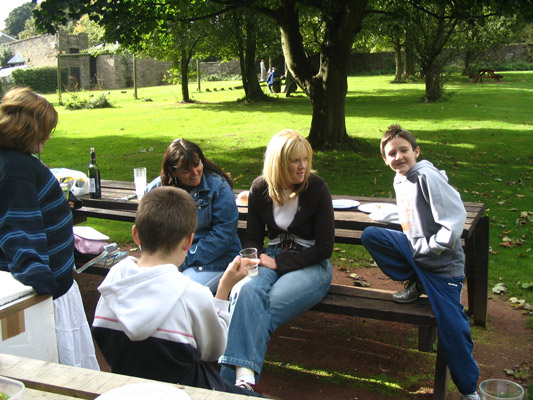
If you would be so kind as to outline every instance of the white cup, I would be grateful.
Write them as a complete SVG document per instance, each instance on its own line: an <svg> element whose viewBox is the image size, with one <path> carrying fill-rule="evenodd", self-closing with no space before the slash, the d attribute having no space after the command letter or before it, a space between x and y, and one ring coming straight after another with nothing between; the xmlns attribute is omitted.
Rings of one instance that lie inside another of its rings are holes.
<svg viewBox="0 0 533 400"><path fill-rule="evenodd" d="M484 381L480 383L479 388L479 393L481 400L499 400L503 399L512 400L522 400L524 397L524 389L518 384L514 382L508 380L500 379L490 379Z"/></svg>
<svg viewBox="0 0 533 400"><path fill-rule="evenodd" d="M135 189L138 200L141 200L144 194L147 182L147 172L145 167L140 167L142 168L134 168L134 175Z"/></svg>
<svg viewBox="0 0 533 400"><path fill-rule="evenodd" d="M258 274L258 265L259 261L256 248L245 248L240 251L239 254L241 257L241 259L249 259L254 262L247 265L248 271L248 276L254 276Z"/></svg>

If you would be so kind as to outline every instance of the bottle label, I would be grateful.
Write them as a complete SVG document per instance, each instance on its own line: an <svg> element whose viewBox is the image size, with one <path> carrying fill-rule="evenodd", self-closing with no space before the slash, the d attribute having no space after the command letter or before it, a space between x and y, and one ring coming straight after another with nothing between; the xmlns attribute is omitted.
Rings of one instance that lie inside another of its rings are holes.
<svg viewBox="0 0 533 400"><path fill-rule="evenodd" d="M96 191L96 185L95 178L90 178L89 181L89 192L91 193L95 193Z"/></svg>

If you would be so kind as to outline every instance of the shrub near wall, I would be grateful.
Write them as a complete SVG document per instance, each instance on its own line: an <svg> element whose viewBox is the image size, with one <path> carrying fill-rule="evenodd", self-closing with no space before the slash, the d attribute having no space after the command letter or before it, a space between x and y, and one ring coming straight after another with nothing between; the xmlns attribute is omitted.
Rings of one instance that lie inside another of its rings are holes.
<svg viewBox="0 0 533 400"><path fill-rule="evenodd" d="M20 86L29 87L34 91L40 93L54 93L57 89L57 68L53 67L44 67L38 68L19 69L12 72L12 77L15 85ZM62 80L66 82L68 71L62 71Z"/></svg>

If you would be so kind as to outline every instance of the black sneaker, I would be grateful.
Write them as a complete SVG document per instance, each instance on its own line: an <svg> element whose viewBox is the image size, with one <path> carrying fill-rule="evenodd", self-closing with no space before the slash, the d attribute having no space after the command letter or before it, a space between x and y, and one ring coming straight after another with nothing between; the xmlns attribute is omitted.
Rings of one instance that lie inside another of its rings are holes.
<svg viewBox="0 0 533 400"><path fill-rule="evenodd" d="M420 295L424 293L424 289L419 279L414 281L406 281L405 285L405 289L397 292L392 295L393 300L400 303L411 303L417 301Z"/></svg>

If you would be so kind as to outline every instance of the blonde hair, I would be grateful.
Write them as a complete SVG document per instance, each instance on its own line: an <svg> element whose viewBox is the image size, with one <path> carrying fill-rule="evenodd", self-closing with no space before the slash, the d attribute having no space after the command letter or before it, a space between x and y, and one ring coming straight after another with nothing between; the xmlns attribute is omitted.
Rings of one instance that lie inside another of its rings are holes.
<svg viewBox="0 0 533 400"><path fill-rule="evenodd" d="M34 92L28 88L17 88L11 90L4 95L0 109L0 147L12 149L24 152L28 150L33 144L40 143L47 139L57 124L58 118L57 112L52 105L42 96Z"/></svg>
<svg viewBox="0 0 533 400"><path fill-rule="evenodd" d="M289 174L289 167L291 160L302 156L308 159L307 167L303 183L294 186L293 191L288 197L294 197L307 187L309 175L312 171L312 160L313 150L307 139L302 136L294 130L286 129L275 134L271 139L268 145L265 153L263 171L263 176L268 185L269 196L277 203L281 205L285 204L286 196L283 191L291 188L292 185Z"/></svg>

